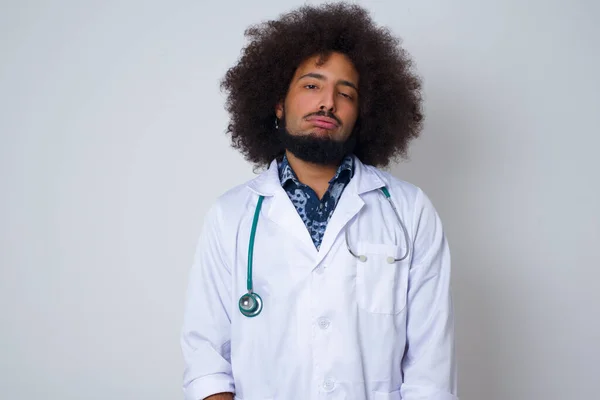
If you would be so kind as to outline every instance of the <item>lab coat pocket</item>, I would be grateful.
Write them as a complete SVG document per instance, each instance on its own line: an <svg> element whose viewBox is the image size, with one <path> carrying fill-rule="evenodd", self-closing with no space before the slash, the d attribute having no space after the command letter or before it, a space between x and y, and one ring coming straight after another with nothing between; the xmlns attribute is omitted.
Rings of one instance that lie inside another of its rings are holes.
<svg viewBox="0 0 600 400"><path fill-rule="evenodd" d="M357 259L356 286L358 307L370 313L393 315L397 314L404 310L406 303L408 279L408 265L406 261L392 261L403 256L404 250L401 246L386 244L363 243L358 243L358 254L367 257L364 261Z"/></svg>
<svg viewBox="0 0 600 400"><path fill-rule="evenodd" d="M398 391L388 392L381 392L377 391L373 392L373 396L372 399L375 400L402 400L400 390L396 390Z"/></svg>

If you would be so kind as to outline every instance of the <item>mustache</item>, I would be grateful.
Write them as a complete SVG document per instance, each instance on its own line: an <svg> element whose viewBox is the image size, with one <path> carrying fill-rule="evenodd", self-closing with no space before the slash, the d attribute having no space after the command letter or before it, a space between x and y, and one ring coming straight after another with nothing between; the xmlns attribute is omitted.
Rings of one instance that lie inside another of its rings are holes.
<svg viewBox="0 0 600 400"><path fill-rule="evenodd" d="M338 124L338 125L342 125L342 121L336 116L333 113L329 112L321 111L317 111L319 112L311 113L309 114L304 117L306 119L313 116L327 117L335 120Z"/></svg>

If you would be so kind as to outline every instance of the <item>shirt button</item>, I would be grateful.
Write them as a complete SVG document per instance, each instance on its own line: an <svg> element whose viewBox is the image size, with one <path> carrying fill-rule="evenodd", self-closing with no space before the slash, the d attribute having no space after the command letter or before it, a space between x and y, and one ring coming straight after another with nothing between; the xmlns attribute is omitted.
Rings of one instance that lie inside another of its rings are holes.
<svg viewBox="0 0 600 400"><path fill-rule="evenodd" d="M321 265L315 268L315 272L319 274L323 274L325 272L326 266L327 265Z"/></svg>
<svg viewBox="0 0 600 400"><path fill-rule="evenodd" d="M323 389L328 392L332 391L333 390L335 386L335 382L333 381L334 380L329 378L325 380L323 384Z"/></svg>
<svg viewBox="0 0 600 400"><path fill-rule="evenodd" d="M323 330L327 329L330 325L330 321L328 318L322 317L318 319L318 326Z"/></svg>

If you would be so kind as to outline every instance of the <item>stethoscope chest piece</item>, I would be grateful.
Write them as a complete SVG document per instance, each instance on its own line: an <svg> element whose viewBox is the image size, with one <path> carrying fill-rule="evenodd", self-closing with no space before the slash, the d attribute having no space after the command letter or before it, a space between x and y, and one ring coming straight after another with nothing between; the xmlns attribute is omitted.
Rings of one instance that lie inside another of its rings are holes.
<svg viewBox="0 0 600 400"><path fill-rule="evenodd" d="M263 307L263 303L261 298L258 294L254 293L246 293L240 297L239 302L239 309L242 314L247 317L254 317L260 314Z"/></svg>

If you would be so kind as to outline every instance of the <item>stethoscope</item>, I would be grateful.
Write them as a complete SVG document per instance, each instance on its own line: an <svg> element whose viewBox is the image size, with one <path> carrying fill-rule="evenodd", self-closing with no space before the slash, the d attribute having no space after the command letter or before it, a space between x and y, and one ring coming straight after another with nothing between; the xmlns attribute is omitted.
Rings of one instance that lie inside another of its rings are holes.
<svg viewBox="0 0 600 400"><path fill-rule="evenodd" d="M255 317L261 313L263 306L262 298L258 294L253 291L253 283L252 276L253 258L254 244L258 222L258 219L264 198L261 194L258 199L251 228L248 251L247 282L247 292L240 297L239 302L239 309L242 314L247 317ZM409 255L409 237L407 229L403 223L397 210L386 187L379 188L391 206L403 230L406 247L404 255L400 258L396 258L391 256L387 257L386 261L391 264L404 260ZM352 250L349 244L348 229L346 229L345 236L346 246L350 254L362 262L368 261L366 255L359 255Z"/></svg>

